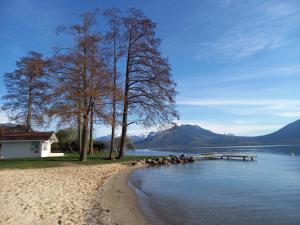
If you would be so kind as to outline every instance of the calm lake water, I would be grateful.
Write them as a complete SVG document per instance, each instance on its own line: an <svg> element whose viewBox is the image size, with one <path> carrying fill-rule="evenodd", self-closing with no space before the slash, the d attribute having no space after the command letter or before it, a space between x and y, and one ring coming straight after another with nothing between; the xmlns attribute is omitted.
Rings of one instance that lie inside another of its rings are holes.
<svg viewBox="0 0 300 225"><path fill-rule="evenodd" d="M131 174L130 183L137 192L140 198L142 207L146 215L155 224L186 225L272 225L300 225L300 146L270 146L268 147L256 147L196 148L187 150L179 149L173 151L165 149L159 151L147 150L137 150L127 153L138 155L158 155L179 154L183 152L187 154L194 154L211 151L238 151L255 152L259 157L253 161L233 160L205 160L183 165L174 165L140 169Z"/></svg>

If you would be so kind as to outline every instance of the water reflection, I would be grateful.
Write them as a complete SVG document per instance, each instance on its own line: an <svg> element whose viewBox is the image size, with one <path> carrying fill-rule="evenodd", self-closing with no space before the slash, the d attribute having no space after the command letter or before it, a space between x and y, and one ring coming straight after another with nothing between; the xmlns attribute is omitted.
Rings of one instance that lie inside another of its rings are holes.
<svg viewBox="0 0 300 225"><path fill-rule="evenodd" d="M184 165L175 165L137 170L131 177L132 184L138 187L148 196L146 203L157 217L165 224L208 224L212 225L216 224L247 224L251 225L266 224L282 225L287 224L300 224L300 167L299 146L277 146L273 147L259 147L250 149L258 154L258 158L253 161L231 160L206 160ZM199 154L208 148L200 148L185 151L182 149L158 151L161 155L178 154L185 152L192 154ZM249 151L249 147L237 147L235 151ZM219 148L220 151L232 151L234 148ZM147 150L148 154L157 155L157 151ZM141 154L144 150L136 150L135 154ZM294 157L289 151L295 152Z"/></svg>

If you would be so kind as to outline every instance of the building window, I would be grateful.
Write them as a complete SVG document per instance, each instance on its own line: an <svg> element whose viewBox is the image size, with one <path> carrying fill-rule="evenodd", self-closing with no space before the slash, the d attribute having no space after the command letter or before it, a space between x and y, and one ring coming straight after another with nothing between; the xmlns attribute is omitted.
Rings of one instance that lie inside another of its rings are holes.
<svg viewBox="0 0 300 225"><path fill-rule="evenodd" d="M39 151L39 144L41 143L37 142L31 142L31 151L35 152L33 153L38 153Z"/></svg>

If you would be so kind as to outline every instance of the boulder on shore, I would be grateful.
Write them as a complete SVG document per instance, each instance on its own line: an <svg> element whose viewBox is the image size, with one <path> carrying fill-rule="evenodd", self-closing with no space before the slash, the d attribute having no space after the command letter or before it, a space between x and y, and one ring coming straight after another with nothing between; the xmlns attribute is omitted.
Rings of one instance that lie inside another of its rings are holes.
<svg viewBox="0 0 300 225"><path fill-rule="evenodd" d="M162 165L177 164L183 164L193 162L195 161L194 157L189 157L183 154L180 157L172 155L171 155L168 157L160 157L156 159L152 159L140 160L138 161L138 165L142 164L146 164L150 166L158 166Z"/></svg>

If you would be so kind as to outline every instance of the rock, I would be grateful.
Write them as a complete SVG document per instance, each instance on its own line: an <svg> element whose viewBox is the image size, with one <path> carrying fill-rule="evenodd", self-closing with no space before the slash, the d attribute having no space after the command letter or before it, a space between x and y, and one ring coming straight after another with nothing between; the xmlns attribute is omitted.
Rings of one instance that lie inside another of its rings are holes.
<svg viewBox="0 0 300 225"><path fill-rule="evenodd" d="M148 165L153 166L157 165L157 161L153 159L149 159L147 162Z"/></svg>
<svg viewBox="0 0 300 225"><path fill-rule="evenodd" d="M142 159L143 160L138 160L139 163L144 164L146 163L146 160Z"/></svg>
<svg viewBox="0 0 300 225"><path fill-rule="evenodd" d="M175 164L179 163L178 160L179 160L177 156L172 156L170 160L170 163Z"/></svg>
<svg viewBox="0 0 300 225"><path fill-rule="evenodd" d="M183 154L178 158L183 159L187 157Z"/></svg>
<svg viewBox="0 0 300 225"><path fill-rule="evenodd" d="M181 162L184 163L188 163L188 159L184 157L185 158L181 158Z"/></svg>
<svg viewBox="0 0 300 225"><path fill-rule="evenodd" d="M194 157L189 157L188 161L191 162L195 162L195 161Z"/></svg>
<svg viewBox="0 0 300 225"><path fill-rule="evenodd" d="M172 155L171 155L168 157L160 157L156 159L153 159L139 160L136 165L142 165L146 164L152 166L157 166L164 165L175 164L186 163L193 162L195 161L194 157L189 157L182 154L180 157Z"/></svg>
<svg viewBox="0 0 300 225"><path fill-rule="evenodd" d="M163 165L169 165L170 164L169 161L165 160L163 161Z"/></svg>
<svg viewBox="0 0 300 225"><path fill-rule="evenodd" d="M170 159L168 157L164 157L166 158L163 158L163 163L166 165L170 164Z"/></svg>
<svg viewBox="0 0 300 225"><path fill-rule="evenodd" d="M159 165L159 161L157 160L152 160L152 163L154 166Z"/></svg>

